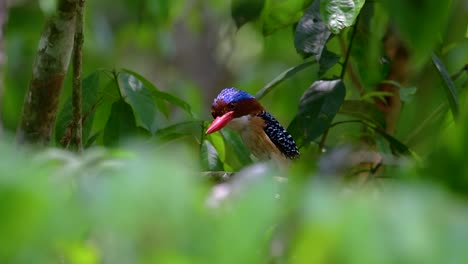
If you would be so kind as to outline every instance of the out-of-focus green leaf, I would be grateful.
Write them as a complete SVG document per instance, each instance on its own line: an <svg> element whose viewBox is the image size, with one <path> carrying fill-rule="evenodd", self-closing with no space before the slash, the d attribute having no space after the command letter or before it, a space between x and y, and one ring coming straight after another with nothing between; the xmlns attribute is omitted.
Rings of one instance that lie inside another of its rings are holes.
<svg viewBox="0 0 468 264"><path fill-rule="evenodd" d="M201 146L200 153L201 163L201 167L203 170L210 171L222 171L223 169L223 164L220 158L216 149L213 145L209 140L204 140Z"/></svg>
<svg viewBox="0 0 468 264"><path fill-rule="evenodd" d="M133 75L125 72L120 72L118 75L119 87L123 100L130 105L135 117L136 125L147 130L152 134L157 129L156 110L156 105L152 95L152 91L143 83Z"/></svg>
<svg viewBox="0 0 468 264"><path fill-rule="evenodd" d="M279 75L265 86L255 95L258 100L262 98L271 91L275 87L281 83L285 80L292 77L293 76L297 73L316 63L315 61L308 61L294 67L292 67L286 70Z"/></svg>
<svg viewBox="0 0 468 264"><path fill-rule="evenodd" d="M435 54L432 54L432 61L434 65L437 69L444 82L444 90L447 96L447 100L449 103L453 117L456 119L459 113L459 109L458 96L456 91L455 86L450 76L442 62Z"/></svg>
<svg viewBox="0 0 468 264"><path fill-rule="evenodd" d="M374 128L375 131L379 134L386 140L389 142L392 148L392 149L396 150L397 153L404 155L413 155L413 157L417 157L415 153L414 153L403 143L397 139L380 128Z"/></svg>
<svg viewBox="0 0 468 264"><path fill-rule="evenodd" d="M352 45L351 54L353 60L356 66L356 72L359 76L364 88L365 87L374 87L378 82L387 77L387 69L388 65L382 62L383 41L384 35L387 30L388 22L388 17L380 4L374 1L367 1L362 8L360 14L359 22L355 29L356 30Z"/></svg>
<svg viewBox="0 0 468 264"><path fill-rule="evenodd" d="M83 143L87 141L93 125L94 117L95 112L98 106L98 94L101 90L99 84L100 76L100 72L94 72L82 80L82 118L85 118L82 127L82 135ZM70 141L72 125L72 99L70 95L64 104L57 118L55 129L55 140L58 145L63 138L67 136Z"/></svg>
<svg viewBox="0 0 468 264"><path fill-rule="evenodd" d="M361 9L365 2L365 0L320 0L320 12L323 19L332 33L336 34L340 33L341 30L354 24L355 21L360 12Z"/></svg>
<svg viewBox="0 0 468 264"><path fill-rule="evenodd" d="M266 0L231 0L231 15L238 29L245 24L256 19L260 16Z"/></svg>
<svg viewBox="0 0 468 264"><path fill-rule="evenodd" d="M334 80L320 80L313 83L304 93L300 101L298 113L289 126L288 130L292 135L300 147L313 140L326 130L339 110L344 100L346 89L343 82L338 79Z"/></svg>
<svg viewBox="0 0 468 264"><path fill-rule="evenodd" d="M45 15L49 16L53 15L57 8L57 0L39 0L38 2L41 10Z"/></svg>
<svg viewBox="0 0 468 264"><path fill-rule="evenodd" d="M323 21L320 16L320 0L316 0L306 11L304 15L300 20L296 28L294 37L294 41L295 47L298 53L305 57L312 55L316 57L318 62L321 58L322 50L324 49L325 45L329 38L331 33L328 29L326 24Z"/></svg>
<svg viewBox="0 0 468 264"><path fill-rule="evenodd" d="M396 26L397 30L411 50L411 55L417 65L419 65L428 59L435 46L442 38L443 33L446 26L452 1L428 0L422 2L418 1L398 0L384 0L379 2L381 2L393 22Z"/></svg>
<svg viewBox="0 0 468 264"><path fill-rule="evenodd" d="M342 114L355 117L372 123L381 128L385 127L385 120L382 112L377 108L375 104L360 100L345 100L342 105L340 109L339 113Z"/></svg>
<svg viewBox="0 0 468 264"><path fill-rule="evenodd" d="M279 29L292 25L298 21L299 21L303 14L303 10L309 6L312 0L292 0L288 1L278 0L266 0L264 8L262 15L263 29L263 35L270 35Z"/></svg>
<svg viewBox="0 0 468 264"><path fill-rule="evenodd" d="M109 146L114 146L121 142L124 139L128 137L133 136L137 133L137 128L134 113L131 106L122 99L112 104L112 107L109 118L104 129L103 137L103 141L104 145Z"/></svg>
<svg viewBox="0 0 468 264"><path fill-rule="evenodd" d="M413 100L415 96L417 91L417 87L404 87L399 90L400 94L400 100L405 103L408 103L412 101Z"/></svg>

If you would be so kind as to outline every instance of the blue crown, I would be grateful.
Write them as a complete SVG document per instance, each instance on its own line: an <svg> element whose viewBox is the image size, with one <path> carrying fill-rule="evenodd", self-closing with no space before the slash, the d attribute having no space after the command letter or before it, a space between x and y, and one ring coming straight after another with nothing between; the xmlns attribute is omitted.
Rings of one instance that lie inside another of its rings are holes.
<svg viewBox="0 0 468 264"><path fill-rule="evenodd" d="M216 98L215 101L220 100L222 100L227 103L239 101L245 99L249 99L256 98L254 97L248 93L242 90L239 90L233 87L231 88L226 88L222 90Z"/></svg>

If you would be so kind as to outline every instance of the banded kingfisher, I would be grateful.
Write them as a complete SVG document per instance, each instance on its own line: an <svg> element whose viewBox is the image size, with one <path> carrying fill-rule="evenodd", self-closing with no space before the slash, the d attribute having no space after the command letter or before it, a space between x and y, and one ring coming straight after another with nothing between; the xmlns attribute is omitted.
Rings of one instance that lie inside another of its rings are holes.
<svg viewBox="0 0 468 264"><path fill-rule="evenodd" d="M209 134L219 130L226 126L240 133L240 135L244 143L250 150L252 154L261 160L265 160L272 159L278 161L283 161L299 157L299 151L293 138L270 113L267 112L255 97L244 91L233 88L224 88L214 100L211 109L211 113L214 120L205 133Z"/></svg>

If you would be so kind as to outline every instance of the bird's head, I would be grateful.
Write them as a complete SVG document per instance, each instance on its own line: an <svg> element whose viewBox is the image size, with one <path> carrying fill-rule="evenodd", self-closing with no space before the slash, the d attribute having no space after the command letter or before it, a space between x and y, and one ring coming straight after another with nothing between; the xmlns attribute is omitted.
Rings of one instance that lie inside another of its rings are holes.
<svg viewBox="0 0 468 264"><path fill-rule="evenodd" d="M217 131L224 127L231 121L236 118L248 115L254 115L259 113L264 110L260 103L253 96L246 92L235 88L224 88L214 100L211 109L211 114L215 119L207 130L205 134L209 134Z"/></svg>

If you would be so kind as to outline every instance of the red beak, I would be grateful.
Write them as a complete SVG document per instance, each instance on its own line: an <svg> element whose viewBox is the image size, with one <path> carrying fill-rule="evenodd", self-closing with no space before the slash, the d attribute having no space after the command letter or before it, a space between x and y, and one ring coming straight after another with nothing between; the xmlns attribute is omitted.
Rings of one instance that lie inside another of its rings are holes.
<svg viewBox="0 0 468 264"><path fill-rule="evenodd" d="M233 119L234 111L230 111L221 116L215 118L215 119L207 130L206 133L206 134L210 134L217 131L221 129L225 126Z"/></svg>

